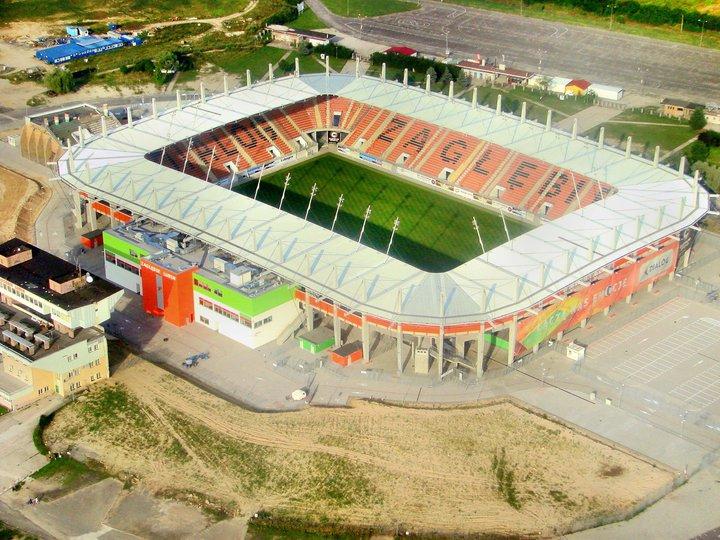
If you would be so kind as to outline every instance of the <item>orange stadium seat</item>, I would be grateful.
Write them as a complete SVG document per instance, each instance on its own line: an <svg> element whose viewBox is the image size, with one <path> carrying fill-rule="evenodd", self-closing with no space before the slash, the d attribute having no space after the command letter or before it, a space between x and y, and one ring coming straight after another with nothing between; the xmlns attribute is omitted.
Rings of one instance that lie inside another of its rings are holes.
<svg viewBox="0 0 720 540"><path fill-rule="evenodd" d="M409 156L403 165L409 168L417 156L421 154L426 147L431 138L438 132L439 128L436 126L423 121L416 120L391 152L387 159L395 164L402 154Z"/></svg>
<svg viewBox="0 0 720 540"><path fill-rule="evenodd" d="M489 143L485 149L478 154L471 166L466 169L460 178L459 183L461 187L471 192L480 193L510 153L510 150L495 144Z"/></svg>
<svg viewBox="0 0 720 540"><path fill-rule="evenodd" d="M449 132L441 139L440 144L435 146L431 156L425 162L420 169L420 172L431 177L438 177L444 169L449 169L456 170L470 155L474 149L481 141L473 137L455 132Z"/></svg>

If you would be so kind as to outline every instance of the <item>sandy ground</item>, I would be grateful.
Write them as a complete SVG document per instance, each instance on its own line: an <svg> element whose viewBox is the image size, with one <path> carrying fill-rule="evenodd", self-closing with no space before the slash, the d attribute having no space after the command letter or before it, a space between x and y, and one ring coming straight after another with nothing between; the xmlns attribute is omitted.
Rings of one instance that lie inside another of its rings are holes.
<svg viewBox="0 0 720 540"><path fill-rule="evenodd" d="M17 235L28 241L34 241L34 224L40 212L49 199L51 194L49 189L41 182L21 175L4 167L0 166L0 223L0 240L4 241Z"/></svg>
<svg viewBox="0 0 720 540"><path fill-rule="evenodd" d="M568 530L576 521L631 509L638 501L665 488L673 480L673 473L506 402L478 408L447 410L406 409L360 401L345 409L310 408L292 414L256 414L222 401L144 361L133 359L110 383L97 386L86 398L61 411L46 434L55 449L77 445L89 456L101 459L113 473L135 475L144 487L165 495L201 494L239 516L264 509L286 520L300 519L393 530L399 523L415 531L440 531L448 533L549 534ZM498 492L491 466L494 455L505 447L522 507L513 509Z"/></svg>

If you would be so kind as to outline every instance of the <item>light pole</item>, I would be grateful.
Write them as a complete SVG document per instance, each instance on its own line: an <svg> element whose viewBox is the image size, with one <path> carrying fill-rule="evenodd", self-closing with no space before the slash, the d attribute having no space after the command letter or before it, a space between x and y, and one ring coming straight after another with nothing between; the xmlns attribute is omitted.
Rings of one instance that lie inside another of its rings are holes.
<svg viewBox="0 0 720 540"><path fill-rule="evenodd" d="M705 24L707 21L704 19L697 19L699 20L697 21L702 23L701 29L701 33L699 46L702 47L703 45L704 30Z"/></svg>
<svg viewBox="0 0 720 540"><path fill-rule="evenodd" d="M610 17L610 21L609 30L612 30L614 19L614 9L616 8L617 4L617 0L615 0L610 4L606 6L611 9Z"/></svg>
<svg viewBox="0 0 720 540"><path fill-rule="evenodd" d="M445 37L445 54L446 58L450 56L449 43L449 30L447 29L443 29L443 33Z"/></svg>

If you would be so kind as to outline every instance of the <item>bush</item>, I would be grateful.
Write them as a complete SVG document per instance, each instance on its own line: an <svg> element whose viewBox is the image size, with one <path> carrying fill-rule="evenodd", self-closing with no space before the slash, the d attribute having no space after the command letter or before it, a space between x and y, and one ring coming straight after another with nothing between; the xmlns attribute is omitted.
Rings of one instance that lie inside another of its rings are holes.
<svg viewBox="0 0 720 540"><path fill-rule="evenodd" d="M707 122L704 113L704 108L699 107L694 109L692 114L689 120L689 125L692 130L698 131L702 129L706 126Z"/></svg>
<svg viewBox="0 0 720 540"><path fill-rule="evenodd" d="M57 94L65 94L73 91L76 87L76 82L72 73L66 70L56 69L44 76L43 82L48 89Z"/></svg>
<svg viewBox="0 0 720 540"><path fill-rule="evenodd" d="M375 52L370 57L370 61L372 65L380 65L384 62L387 66L402 69L407 68L410 72L421 73L428 73L431 67L436 73L440 73L444 74L447 69L453 80L457 80L461 72L461 68L455 65L447 64L424 58L411 57L394 53L387 53Z"/></svg>
<svg viewBox="0 0 720 540"><path fill-rule="evenodd" d="M352 59L354 55L354 51L351 49L340 45L334 44L327 45L321 45L314 47L314 51L317 55L323 53L330 56L342 59Z"/></svg>
<svg viewBox="0 0 720 540"><path fill-rule="evenodd" d="M715 131L711 130L707 130L700 133L698 137L698 141L705 143L709 147L716 147L720 146L720 132Z"/></svg>
<svg viewBox="0 0 720 540"><path fill-rule="evenodd" d="M34 445L40 454L48 456L49 450L44 441L44 430L51 422L54 417L54 413L50 413L49 415L41 415L39 419L38 424L33 431L33 441Z"/></svg>
<svg viewBox="0 0 720 540"><path fill-rule="evenodd" d="M687 158L691 164L707 160L710 150L708 146L704 142L700 141L695 141L686 148L684 153Z"/></svg>

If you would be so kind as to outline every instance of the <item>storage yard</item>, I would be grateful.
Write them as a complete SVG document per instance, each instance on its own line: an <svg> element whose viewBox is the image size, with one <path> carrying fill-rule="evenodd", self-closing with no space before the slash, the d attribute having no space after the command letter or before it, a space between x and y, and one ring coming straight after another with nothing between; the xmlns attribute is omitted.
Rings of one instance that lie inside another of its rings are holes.
<svg viewBox="0 0 720 540"><path fill-rule="evenodd" d="M349 530L370 529L392 532L405 523L414 532L513 534L550 534L571 529L575 523L591 523L605 515L619 516L632 511L638 502L664 491L674 479L671 472L509 403L452 410L407 409L358 401L346 409L313 408L294 413L266 414L250 412L218 399L142 360L133 359L117 372L112 383L101 385L58 414L45 435L55 451L77 446L83 454L101 456L110 473L132 478L152 491L195 502L205 500L218 512L246 516L262 510L270 523L283 526L297 519L313 530L338 531L326 523L344 523ZM509 489L498 490L497 472L493 472L493 462L512 474Z"/></svg>

